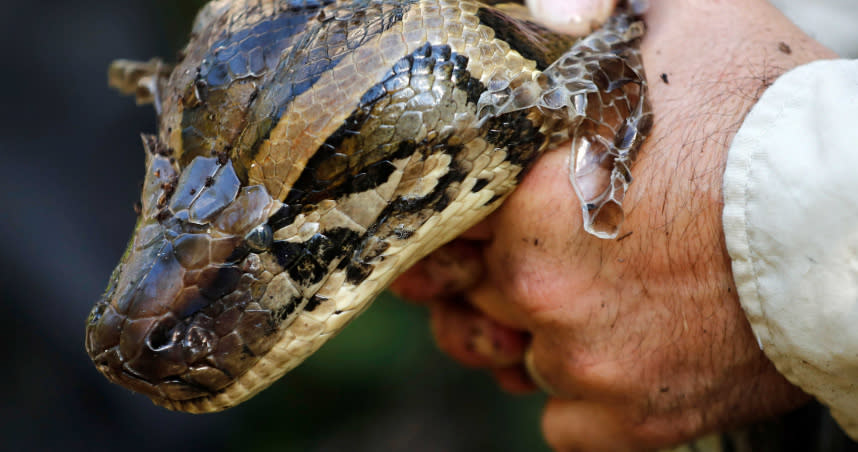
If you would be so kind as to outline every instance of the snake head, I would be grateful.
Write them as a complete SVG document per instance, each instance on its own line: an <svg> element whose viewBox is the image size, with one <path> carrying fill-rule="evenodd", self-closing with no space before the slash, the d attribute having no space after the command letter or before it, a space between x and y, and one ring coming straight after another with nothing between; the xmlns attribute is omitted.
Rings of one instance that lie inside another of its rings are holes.
<svg viewBox="0 0 858 452"><path fill-rule="evenodd" d="M149 138L147 174L144 184L140 215L132 238L103 295L90 314L86 330L86 349L97 367L107 378L130 389L146 394L157 403L173 408L173 402L209 397L231 383L270 349L278 334L274 309L260 305L258 286L265 273L259 257L271 243L272 233L266 222L276 204L262 186L242 187L229 160L198 157L180 172L170 158L157 150L157 140Z"/></svg>

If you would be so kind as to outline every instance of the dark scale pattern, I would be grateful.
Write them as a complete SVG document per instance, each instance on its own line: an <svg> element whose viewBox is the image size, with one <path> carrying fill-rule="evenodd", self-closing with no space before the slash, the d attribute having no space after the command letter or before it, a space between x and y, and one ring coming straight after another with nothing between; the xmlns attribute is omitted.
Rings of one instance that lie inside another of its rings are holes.
<svg viewBox="0 0 858 452"><path fill-rule="evenodd" d="M213 19L214 30L196 37L188 47L208 49L203 53L190 55L178 69L194 74L184 87L180 82L182 108L174 115L167 115L164 120L168 123L178 116L180 123L169 127L181 128L182 163L187 164L196 156L206 156L210 151L231 148L247 125L247 116L263 85L272 77L284 51L301 39L308 23L327 2L303 1L280 2L276 9L271 6L265 7L261 4L249 5L233 16ZM243 177L245 168L237 167L238 174Z"/></svg>
<svg viewBox="0 0 858 452"><path fill-rule="evenodd" d="M471 191L475 193L478 192L487 186L490 181L491 180L481 178L476 181Z"/></svg>
<svg viewBox="0 0 858 452"><path fill-rule="evenodd" d="M295 219L301 212L303 206L299 204L283 204L269 219L268 223L272 230L276 231L293 223Z"/></svg>
<svg viewBox="0 0 858 452"><path fill-rule="evenodd" d="M336 267L351 254L359 240L359 234L347 228L333 228L320 233L315 234L304 242L275 241L272 246L271 251L278 263L289 275L291 280L299 287L306 288L322 282L332 269ZM289 317L302 302L301 298L296 297L285 303L283 307L275 314L280 323Z"/></svg>
<svg viewBox="0 0 858 452"><path fill-rule="evenodd" d="M408 224L414 229L418 228L433 214L443 211L448 205L456 193L449 190L454 183L461 183L468 173L458 166L454 160L446 174L439 179L434 189L424 197L399 197L391 201L378 217L378 219L363 236L346 268L348 282L354 285L358 285L371 275L374 268L373 261L385 251L390 237L398 237L401 230L397 225L403 223ZM462 150L462 146L443 145L431 147L435 149L442 148L448 153L454 157ZM422 152L429 152L425 148Z"/></svg>
<svg viewBox="0 0 858 452"><path fill-rule="evenodd" d="M321 263L313 256L307 254L299 255L297 260L290 268L286 269L289 275L291 280L301 287L308 287L320 282L327 274L328 267Z"/></svg>
<svg viewBox="0 0 858 452"><path fill-rule="evenodd" d="M382 139L378 137L391 137L391 112L401 111L402 103L408 103L412 109L431 108L445 101L432 96L429 105L419 105L419 101L435 87L443 86L450 97L454 88L465 92L468 103L475 104L484 89L478 80L471 78L467 70L468 58L452 53L450 47L426 44L396 63L380 82L367 90L356 109L313 155L284 201L288 205L309 205L325 199L334 199L353 193L358 193L373 189L388 181L395 168L392 161L414 155L429 155L436 147L443 147L448 136L436 138L434 142L416 143L411 139ZM401 93L408 93L408 97L398 101L392 98ZM452 118L439 118L435 120L441 124L451 122ZM435 129L435 123L426 125L429 130ZM392 120L401 120L401 116L395 115Z"/></svg>
<svg viewBox="0 0 858 452"><path fill-rule="evenodd" d="M422 223L413 220L421 215L423 222L432 213L446 209L455 193L448 192L452 184L463 181L467 173L455 163L456 156L464 149L462 144L449 144L449 139L457 134L453 129L445 135L417 142L412 138L382 140L390 126L390 112L403 111L396 102L409 103L411 110L419 110L422 93L435 92L440 85L448 97L430 99L423 107L433 109L449 101L457 91L463 93L464 102L472 109L485 89L479 81L472 78L466 69L468 62L466 57L451 52L449 46L434 46L426 44L397 62L380 82L367 90L358 107L312 157L284 200L285 204L270 220L273 229L291 224L300 212L325 199L335 199L374 189L387 181L395 169L392 161L403 158L424 159L439 152L449 154L455 161L429 194L421 197L406 196L393 200L379 214L376 221L361 238L353 237L354 249L350 261L344 262L348 282L355 284L364 280L373 270L372 262L386 250L386 242L379 235L383 229L395 237L408 237L412 233L391 225L397 222L408 222L415 229ZM296 281L312 280L314 267L308 260L301 267L295 261L303 251L298 251L296 244L275 244L278 260ZM535 136L526 132L527 123L519 121L513 124L517 129L507 133L524 135L523 140ZM528 160L539 144L516 144L515 152L526 153ZM487 122L486 127L508 127L513 123ZM452 123L452 117L438 117L433 120L441 124ZM464 110L463 105L447 111L452 115ZM434 122L426 126L430 130L438 130ZM401 120L397 113L393 120Z"/></svg>
<svg viewBox="0 0 858 452"><path fill-rule="evenodd" d="M291 268L296 263L298 259L305 251L304 244L300 243L281 241L275 241L272 246L271 251L276 258L280 266L285 269Z"/></svg>
<svg viewBox="0 0 858 452"><path fill-rule="evenodd" d="M249 7L238 14L223 20L222 30L208 47L209 51L183 63L179 69L192 71L197 75L181 90L182 108L180 123L182 148L181 162L187 165L195 156L205 156L214 150L229 149L234 158L237 173L243 181L260 143L267 138L292 100L308 90L318 79L356 49L379 35L400 19L413 1L395 2L390 0L357 2L362 6L354 11L354 5L339 6L329 1L302 1L282 1L275 11L262 11L262 7Z"/></svg>
<svg viewBox="0 0 858 452"><path fill-rule="evenodd" d="M500 39L509 44L511 48L519 53L527 59L535 61L538 69L543 70L557 59L572 46L576 39L566 35L555 33L545 27L533 22L513 18L499 10L490 8L480 8L476 13L481 23L494 30L496 38Z"/></svg>
<svg viewBox="0 0 858 452"><path fill-rule="evenodd" d="M363 1L359 8L352 5L338 7L332 6L321 11L312 27L303 34L300 42L286 51L272 80L259 91L265 93L252 105L247 128L239 139L237 153L242 161L249 162L257 155L260 143L267 138L293 99L305 92L318 81L321 76L335 66L344 58L400 21L414 0L395 2L391 0ZM386 10L392 4L393 8Z"/></svg>
<svg viewBox="0 0 858 452"><path fill-rule="evenodd" d="M243 28L236 30L226 30L223 36L212 44L209 52L200 65L199 80L204 81L209 90L226 88L229 83L249 76L260 77L277 66L280 60L283 50L294 44L296 38L300 37L309 20L316 15L324 4L317 2L309 3L292 1L284 3L273 16L262 16L257 23L249 22ZM241 23L247 21L246 17L259 13L249 8L242 16L234 18L233 22Z"/></svg>
<svg viewBox="0 0 858 452"><path fill-rule="evenodd" d="M327 301L327 299L318 295L314 295L307 303L304 308L304 312L311 312L315 310L322 302Z"/></svg>
<svg viewBox="0 0 858 452"><path fill-rule="evenodd" d="M346 228L334 228L321 233L314 234L307 242L300 242L274 241L271 251L276 258L279 265L287 271L291 271L300 265L301 261L306 258L315 261L318 266L331 262L336 263L351 252L358 237L358 233ZM319 282L320 278L313 278L305 285L309 285ZM292 278L296 281L300 280Z"/></svg>
<svg viewBox="0 0 858 452"><path fill-rule="evenodd" d="M540 130L542 124L540 115L534 113L533 109L528 109L489 118L483 126L486 141L506 150L507 154L507 160L526 169L546 144L547 138ZM539 118L540 122L536 123L530 118ZM522 178L525 172L520 172L518 178Z"/></svg>
<svg viewBox="0 0 858 452"><path fill-rule="evenodd" d="M275 311L274 315L277 320L278 324L285 324L287 319L297 310L300 305L302 298L297 296L290 296L288 300L285 301L282 306Z"/></svg>

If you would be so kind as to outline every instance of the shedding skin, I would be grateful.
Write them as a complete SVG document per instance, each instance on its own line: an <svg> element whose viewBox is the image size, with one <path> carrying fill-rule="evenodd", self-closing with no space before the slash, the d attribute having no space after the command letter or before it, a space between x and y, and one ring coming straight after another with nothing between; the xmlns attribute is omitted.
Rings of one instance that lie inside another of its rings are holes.
<svg viewBox="0 0 858 452"><path fill-rule="evenodd" d="M161 110L158 135L146 138L147 172L140 219L127 251L87 324L87 350L98 368L111 380L143 393L167 408L192 412L218 411L248 399L304 360L368 306L380 291L413 263L478 222L501 204L544 150L567 139L573 139L572 180L584 207L585 227L595 235L614 237L622 226L622 204L635 154L651 124L644 74L637 48L644 29L634 15L621 8L604 26L582 40L555 33L509 10L463 0L367 1L266 0L212 2L199 14L190 43L169 77L153 75ZM499 341L513 345L517 339L498 336ZM118 80L117 86L129 86L134 80Z"/></svg>

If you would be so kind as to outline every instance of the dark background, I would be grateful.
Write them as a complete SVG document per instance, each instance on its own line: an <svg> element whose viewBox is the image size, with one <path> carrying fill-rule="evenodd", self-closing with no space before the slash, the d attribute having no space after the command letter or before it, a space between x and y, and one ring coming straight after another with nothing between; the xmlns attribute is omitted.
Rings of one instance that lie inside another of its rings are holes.
<svg viewBox="0 0 858 452"><path fill-rule="evenodd" d="M144 171L140 132L154 132L154 111L107 89L106 67L116 57L143 60L159 55L170 61L185 40L193 15L202 1L22 1L0 0L0 169L0 346L3 371L0 375L0 439L3 450L114 450L137 451L164 449L319 451L507 451L547 449L539 435L540 397L516 398L501 393L487 375L458 367L434 348L423 309L386 297L306 363L254 399L224 413L198 416L169 412L112 384L96 372L84 350L84 323L91 306L105 286L131 232L135 216L132 209Z"/></svg>

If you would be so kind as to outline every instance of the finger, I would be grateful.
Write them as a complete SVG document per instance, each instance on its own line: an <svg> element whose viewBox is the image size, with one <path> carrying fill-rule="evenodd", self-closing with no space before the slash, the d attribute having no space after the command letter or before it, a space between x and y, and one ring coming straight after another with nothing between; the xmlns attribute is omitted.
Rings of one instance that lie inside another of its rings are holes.
<svg viewBox="0 0 858 452"><path fill-rule="evenodd" d="M438 283L426 269L425 266L424 260L419 261L404 272L395 279L388 288L395 295L405 300L421 303L429 303L443 298L443 283Z"/></svg>
<svg viewBox="0 0 858 452"><path fill-rule="evenodd" d="M443 246L413 266L397 278L390 287L393 292L401 297L414 301L427 302L449 297L475 286L483 275L484 271L481 249L481 241L456 240Z"/></svg>
<svg viewBox="0 0 858 452"><path fill-rule="evenodd" d="M576 337L549 327L542 327L534 331L530 344L525 356L525 365L534 382L550 395L569 400L587 399L602 402L616 402L626 396L627 387L618 384L626 379L629 370L614 359L602 359L594 356L587 346L581 345Z"/></svg>
<svg viewBox="0 0 858 452"><path fill-rule="evenodd" d="M629 430L628 421L622 413L610 406L586 401L570 401L551 398L543 411L542 426L543 434L551 447L557 451L585 451L592 452L607 451L618 452L640 450L641 444L634 446L634 441L625 435Z"/></svg>
<svg viewBox="0 0 858 452"><path fill-rule="evenodd" d="M431 305L431 327L440 349L464 365L474 367L507 367L522 362L528 339L525 333L502 326L477 312L462 301L461 303L443 302Z"/></svg>
<svg viewBox="0 0 858 452"><path fill-rule="evenodd" d="M617 0L527 0L527 4L534 17L545 25L558 31L579 36L585 35L598 25L602 24L616 7Z"/></svg>
<svg viewBox="0 0 858 452"><path fill-rule="evenodd" d="M525 353L524 366L531 380L548 395L561 397L568 400L583 398L581 393L582 387L578 386L570 374L568 366L564 365L568 357L565 352L561 352L564 348L557 347L550 339L554 337L540 330L532 339Z"/></svg>
<svg viewBox="0 0 858 452"><path fill-rule="evenodd" d="M486 314L489 318L493 319L497 322L515 329L524 330L528 330L527 326L528 317L522 314L521 306L514 304L499 286L493 280L485 279L480 281L477 285L467 292L467 300L476 308Z"/></svg>

